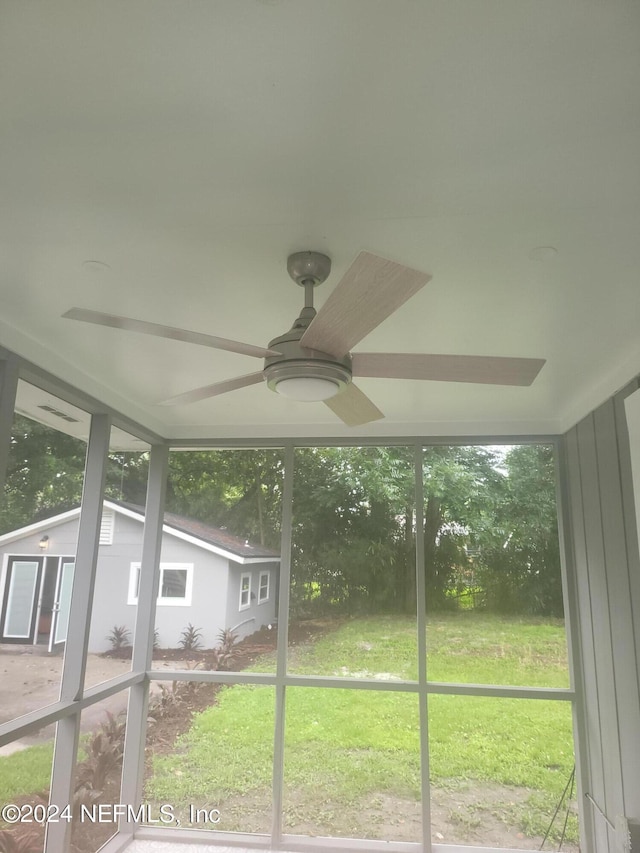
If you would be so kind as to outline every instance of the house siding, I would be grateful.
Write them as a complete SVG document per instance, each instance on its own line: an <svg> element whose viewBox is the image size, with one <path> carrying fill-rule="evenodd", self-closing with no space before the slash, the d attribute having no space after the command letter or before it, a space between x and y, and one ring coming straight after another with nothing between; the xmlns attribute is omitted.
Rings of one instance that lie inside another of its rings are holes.
<svg viewBox="0 0 640 853"><path fill-rule="evenodd" d="M217 644L217 634L224 623L225 611L225 599L227 592L227 559L165 534L163 537L160 563L186 563L193 564L192 606L171 606L158 604L156 610L156 627L159 633L158 639L161 647L177 647L182 633L189 623L201 632L201 643L204 648L211 648Z"/></svg>
<svg viewBox="0 0 640 853"><path fill-rule="evenodd" d="M235 563L230 563L230 570L228 574L228 588L226 622L226 627L235 628L237 635L241 638L275 622L277 610L277 591L278 563L266 563L243 565ZM251 591L252 595L249 607L241 610L239 605L240 599L240 587L241 577L245 574L251 574ZM269 599L261 604L258 602L259 576L262 571L270 571L270 580Z"/></svg>
<svg viewBox="0 0 640 853"><path fill-rule="evenodd" d="M24 536L14 542L2 546L2 553L19 554L42 554L39 543L44 533L50 537L46 554L53 556L74 556L76 553L78 533L78 518L73 518L54 527Z"/></svg>
<svg viewBox="0 0 640 853"><path fill-rule="evenodd" d="M139 522L115 513L113 545L99 545L93 608L90 625L89 652L101 652L111 648L107 638L115 626L124 626L129 630L132 642L135 623L136 606L127 605L131 562L140 562L142 550L141 533L142 527Z"/></svg>
<svg viewBox="0 0 640 853"><path fill-rule="evenodd" d="M618 850L613 826L618 816L640 819L640 673L639 623L640 615L640 566L629 437L623 400L639 387L637 381L594 411L565 435L563 443L568 510L567 531L575 577L570 593L575 596L579 623L575 627L579 641L583 695L580 708L582 731L582 783L584 798L581 807L591 848L601 853Z"/></svg>
<svg viewBox="0 0 640 853"><path fill-rule="evenodd" d="M177 647L183 632L189 623L199 630L203 648L212 648L218 644L220 630L241 624L237 632L240 639L274 620L278 563L244 565L166 533L163 536L160 562L193 565L191 606L158 604L156 610L156 628L158 632L158 642L161 647ZM133 640L137 605L128 603L131 563L141 563L143 522L116 511L113 544L99 546L94 599L90 625L89 652L97 653L110 649L108 636L117 625L127 627ZM3 566L8 555L42 555L39 544L44 531L49 537L47 556L75 556L79 521L76 517L45 530L30 534L2 546ZM240 611L238 606L240 574L250 571L256 599L247 610ZM259 573L267 567L271 572L270 600L258 606L257 597ZM0 578L0 596L3 592L5 569Z"/></svg>

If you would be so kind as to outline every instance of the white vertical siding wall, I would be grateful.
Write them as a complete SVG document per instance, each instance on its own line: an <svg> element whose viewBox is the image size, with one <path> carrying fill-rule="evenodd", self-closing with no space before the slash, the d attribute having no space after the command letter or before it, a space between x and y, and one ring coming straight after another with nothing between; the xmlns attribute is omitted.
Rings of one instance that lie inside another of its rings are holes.
<svg viewBox="0 0 640 853"><path fill-rule="evenodd" d="M596 853L612 853L616 850L614 824L619 815L640 819L640 636L640 565L628 433L623 399L639 387L636 381L598 408L565 435L563 442L569 518L565 520L575 563L575 587L579 616L578 632L582 664L581 678L584 690L583 724L586 737L583 746L582 769L584 801L581 806Z"/></svg>

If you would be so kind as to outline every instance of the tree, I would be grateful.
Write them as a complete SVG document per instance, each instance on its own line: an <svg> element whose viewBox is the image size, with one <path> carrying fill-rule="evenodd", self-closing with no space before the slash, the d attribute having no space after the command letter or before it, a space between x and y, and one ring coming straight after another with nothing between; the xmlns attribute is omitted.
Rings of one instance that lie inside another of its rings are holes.
<svg viewBox="0 0 640 853"><path fill-rule="evenodd" d="M468 565L466 549L470 541L482 541L491 526L495 508L504 486L504 477L500 472L496 452L487 447L469 446L431 446L424 449L423 473L425 498L424 538L427 608L433 610L450 605L452 592L456 590L461 573Z"/></svg>
<svg viewBox="0 0 640 853"><path fill-rule="evenodd" d="M487 591L487 605L498 611L563 616L563 604L555 490L554 449L548 445L521 445L511 449L505 459L507 475L505 482L506 487L496 507L492 534L486 538L483 548L479 575Z"/></svg>
<svg viewBox="0 0 640 853"><path fill-rule="evenodd" d="M13 424L4 496L0 512L0 532L6 532L78 506L81 502L87 446L85 442L16 414ZM139 452L118 452L109 456L106 475L105 496L144 505L148 468L148 454Z"/></svg>
<svg viewBox="0 0 640 853"><path fill-rule="evenodd" d="M77 505L81 497L86 451L86 445L81 441L51 429L21 416L16 414L12 431L4 498L0 512L0 530L4 532L29 524L57 511L63 511Z"/></svg>
<svg viewBox="0 0 640 853"><path fill-rule="evenodd" d="M357 447L353 448L309 448L296 453L296 487L294 491L294 571L296 600L313 593L317 605L338 606L350 612L356 609L416 612L415 562L415 490L413 450L405 447ZM426 604L431 610L446 606L460 569L467 561L465 548L471 528L479 531L487 522L504 478L496 468L496 455L488 448L433 446L423 451L424 491L424 546L426 569Z"/></svg>
<svg viewBox="0 0 640 853"><path fill-rule="evenodd" d="M403 513L409 499L411 504L410 519L413 511L413 472L411 451L406 448L365 447L361 448L316 448L298 449L295 458L294 488L293 569L292 600L297 607L308 606L310 599L314 599L316 608L336 608L351 613L363 610L374 612L385 609L402 609L407 560Z"/></svg>
<svg viewBox="0 0 640 853"><path fill-rule="evenodd" d="M166 506L167 510L216 526L227 528L232 533L271 548L278 548L280 543L281 507L284 466L281 450L258 449L190 452L174 452L170 454Z"/></svg>

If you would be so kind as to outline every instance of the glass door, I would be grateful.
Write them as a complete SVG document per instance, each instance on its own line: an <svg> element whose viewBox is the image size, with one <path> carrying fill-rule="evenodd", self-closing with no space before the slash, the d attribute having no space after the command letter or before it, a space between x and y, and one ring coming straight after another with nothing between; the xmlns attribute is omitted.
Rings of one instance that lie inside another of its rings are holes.
<svg viewBox="0 0 640 853"><path fill-rule="evenodd" d="M43 562L42 558L9 557L4 599L2 607L1 638L3 642L26 643L33 642L36 623L37 600Z"/></svg>
<svg viewBox="0 0 640 853"><path fill-rule="evenodd" d="M53 608L53 616L49 644L50 652L61 646L66 641L68 628L75 562L73 558L63 557L60 561L57 577Z"/></svg>

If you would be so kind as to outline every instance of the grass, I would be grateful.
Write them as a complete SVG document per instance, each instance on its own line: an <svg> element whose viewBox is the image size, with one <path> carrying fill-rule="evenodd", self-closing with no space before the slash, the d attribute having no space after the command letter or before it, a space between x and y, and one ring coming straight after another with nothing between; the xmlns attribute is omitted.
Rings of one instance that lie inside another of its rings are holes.
<svg viewBox="0 0 640 853"><path fill-rule="evenodd" d="M50 782L53 754L53 740L40 745L36 745L0 758L0 803L5 804L14 802L16 798L48 790Z"/></svg>
<svg viewBox="0 0 640 853"><path fill-rule="evenodd" d="M382 811L400 814L420 798L419 709L416 694L297 687L287 689L285 741L285 825L290 831L380 838L399 828L379 825L376 815ZM571 707L565 702L458 696L431 694L429 700L430 778L435 789L452 798L451 822L459 824L461 842L468 829L481 828L489 813L498 821L514 824L528 835L543 834L573 766ZM223 830L269 831L270 823L275 693L274 688L239 685L221 689L217 704L196 717L190 730L179 740L172 755L154 757L152 778L147 781L147 798L180 806L221 806ZM429 680L558 687L568 685L564 628L560 622L464 614L430 617L427 631ZM289 671L304 674L415 680L417 676L416 621L405 616L353 619L310 644L289 649ZM53 747L49 742L0 758L0 801L6 803L49 787ZM253 669L273 672L273 656L265 656ZM460 805L465 790L472 795L473 806ZM494 786L492 796L483 800L483 787ZM572 818L569 835L575 839L578 830Z"/></svg>
<svg viewBox="0 0 640 853"><path fill-rule="evenodd" d="M478 615L470 611L453 615L430 617L427 624L428 680L469 683L561 687L569 686L566 640L563 623L559 620ZM410 617L382 616L358 619L345 623L339 631L320 638L313 645L289 649L289 672L300 674L373 677L388 674L401 679L417 680L417 655L416 620Z"/></svg>
<svg viewBox="0 0 640 853"><path fill-rule="evenodd" d="M54 741L52 739L40 744L34 745L5 756L0 756L0 804L12 803L22 797L32 797L36 794L48 795L50 786L54 747ZM90 735L84 733L80 738L78 761L84 760L86 756L83 745Z"/></svg>
<svg viewBox="0 0 640 853"><path fill-rule="evenodd" d="M373 822L367 809L374 802L384 802L388 811L401 810L420 798L419 709L416 694L298 687L287 689L285 739L285 825L290 831L383 838L388 829ZM433 786L452 793L471 788L482 798L482 786L503 786L503 796L487 804L495 818L534 834L544 832L573 766L571 707L565 702L442 695L432 694L429 699L430 777ZM219 829L269 830L269 818L275 694L273 688L242 685L222 689L218 703L195 718L192 728L178 742L174 755L156 757L146 791L152 801L185 804L197 801L207 791L207 803L221 807L223 822ZM539 620L505 619L465 614L429 620L429 675L432 680L554 686L567 685L566 644L562 624ZM309 645L290 649L290 671L307 674L412 679L417 677L415 621L400 617L354 619ZM464 825L463 809L451 817ZM573 820L569 832L574 838L577 831ZM523 796L510 796L517 789Z"/></svg>
<svg viewBox="0 0 640 853"><path fill-rule="evenodd" d="M569 678L565 630L562 620L477 615L471 612L448 617L431 617L428 621L427 634L428 656L428 678L434 681L454 681L470 683L559 687L569 687Z"/></svg>

